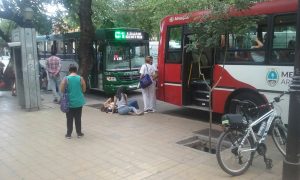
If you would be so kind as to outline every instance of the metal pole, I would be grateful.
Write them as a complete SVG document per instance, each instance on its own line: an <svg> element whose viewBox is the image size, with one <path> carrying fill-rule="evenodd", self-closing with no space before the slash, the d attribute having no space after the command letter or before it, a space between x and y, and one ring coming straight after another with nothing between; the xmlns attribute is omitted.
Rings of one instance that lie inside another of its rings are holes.
<svg viewBox="0 0 300 180"><path fill-rule="evenodd" d="M295 56L294 75L292 79L292 82L290 86L290 90L291 94L290 93L289 112L288 126L287 149L287 154L284 160L283 165L282 180L300 180L300 160L299 162L300 155L300 110L299 112L300 104L300 22L300 0L298 0L297 24L297 25L296 30L296 49Z"/></svg>

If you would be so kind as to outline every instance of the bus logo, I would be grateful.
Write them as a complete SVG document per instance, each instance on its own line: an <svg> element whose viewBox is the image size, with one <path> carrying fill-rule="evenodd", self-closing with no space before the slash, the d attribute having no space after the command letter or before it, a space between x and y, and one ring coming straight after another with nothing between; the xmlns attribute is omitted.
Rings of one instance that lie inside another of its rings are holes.
<svg viewBox="0 0 300 180"><path fill-rule="evenodd" d="M269 86L273 87L278 83L279 79L279 75L276 69L270 69L267 73L266 79Z"/></svg>
<svg viewBox="0 0 300 180"><path fill-rule="evenodd" d="M170 17L169 22L173 22L174 21L174 17Z"/></svg>

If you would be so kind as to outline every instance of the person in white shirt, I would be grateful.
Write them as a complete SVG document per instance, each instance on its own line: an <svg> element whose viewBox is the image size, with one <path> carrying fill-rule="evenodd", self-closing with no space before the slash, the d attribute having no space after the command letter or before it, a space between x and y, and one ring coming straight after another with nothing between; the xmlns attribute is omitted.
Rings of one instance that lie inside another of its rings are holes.
<svg viewBox="0 0 300 180"><path fill-rule="evenodd" d="M152 58L150 63L153 67L155 70L155 74L153 76L153 80L155 84L154 88L153 97L152 104L153 110L152 108L153 112L156 110L156 87L157 89L156 85L157 87L158 73L157 64L153 64L153 58ZM150 57L152 57L151 55Z"/></svg>
<svg viewBox="0 0 300 180"><path fill-rule="evenodd" d="M149 74L151 78L152 82L152 84L145 88L142 88L142 93L144 105L144 112L146 113L151 112L155 112L156 94L156 85L157 73L157 69L156 67L152 65L153 61L153 57L151 56L147 56L145 59L145 64L142 65L140 71L140 77L141 79L144 75Z"/></svg>

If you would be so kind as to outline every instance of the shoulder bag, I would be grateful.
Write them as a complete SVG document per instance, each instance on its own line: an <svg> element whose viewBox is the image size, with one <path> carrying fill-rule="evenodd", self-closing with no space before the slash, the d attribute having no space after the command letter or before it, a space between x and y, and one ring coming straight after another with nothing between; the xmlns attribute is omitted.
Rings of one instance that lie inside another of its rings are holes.
<svg viewBox="0 0 300 180"><path fill-rule="evenodd" d="M66 76L65 81L66 79L65 89L61 99L60 106L61 111L65 113L69 112L69 99L68 94L67 90L68 92L67 86L68 88L68 79Z"/></svg>
<svg viewBox="0 0 300 180"><path fill-rule="evenodd" d="M152 83L152 82L151 78L149 74L145 74L140 80L140 87L144 89L145 88L151 85ZM147 73L148 72L148 68L146 64L145 65L147 69Z"/></svg>

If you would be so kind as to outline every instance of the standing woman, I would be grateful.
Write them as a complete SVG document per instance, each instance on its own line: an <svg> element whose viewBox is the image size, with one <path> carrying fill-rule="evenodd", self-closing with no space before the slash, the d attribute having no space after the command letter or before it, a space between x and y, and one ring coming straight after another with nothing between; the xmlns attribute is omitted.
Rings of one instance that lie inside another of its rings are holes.
<svg viewBox="0 0 300 180"><path fill-rule="evenodd" d="M146 56L145 60L145 64L142 65L140 71L140 78L141 78L147 74L149 74L151 78L152 82L152 84L145 88L142 88L142 93L144 105L144 111L145 113L150 112L155 112L154 106L156 97L155 95L156 85L157 71L155 67L156 66L152 66L152 62L153 60L152 56Z"/></svg>
<svg viewBox="0 0 300 180"><path fill-rule="evenodd" d="M66 113L67 123L67 134L64 136L70 140L71 136L73 128L73 119L75 119L75 125L78 138L82 137L84 135L81 130L81 125L82 107L85 103L85 99L83 94L86 90L86 84L83 78L77 74L77 67L74 65L70 65L69 70L69 75L65 77L60 86L61 92L65 92L65 86L67 86L67 90L69 99L69 108L70 106L69 112Z"/></svg>

